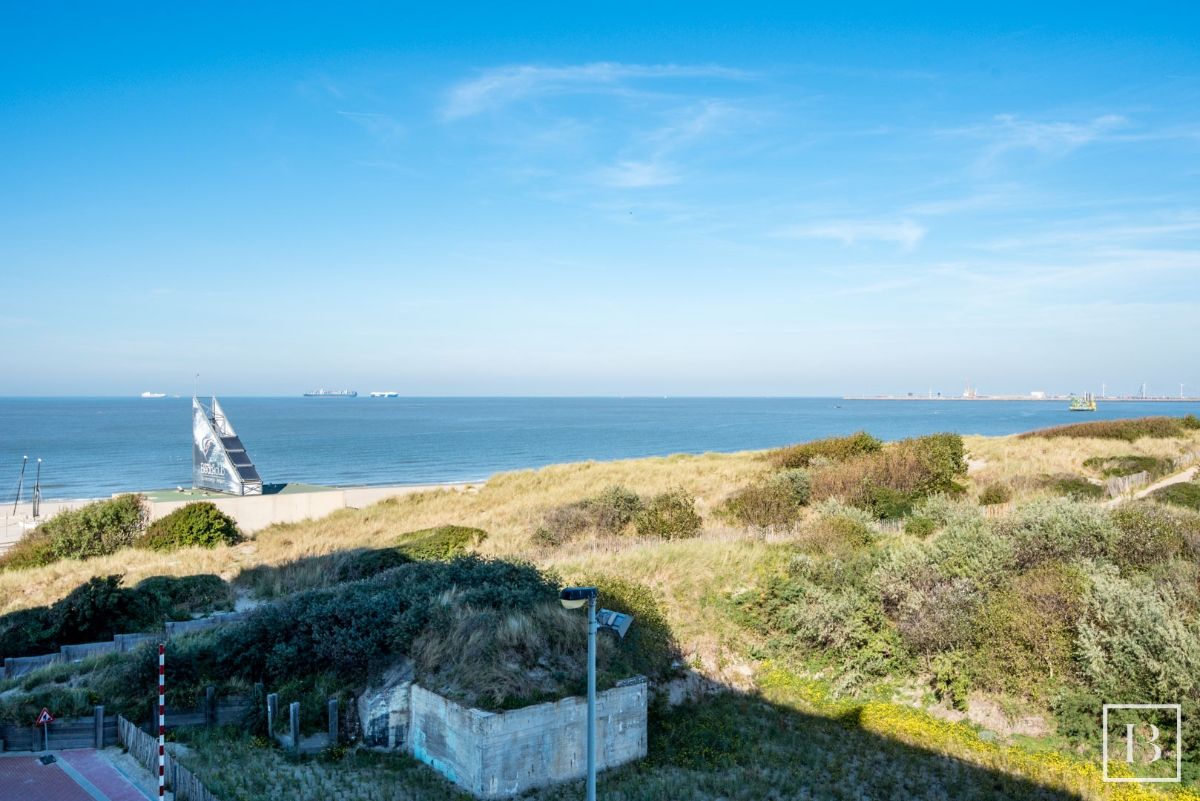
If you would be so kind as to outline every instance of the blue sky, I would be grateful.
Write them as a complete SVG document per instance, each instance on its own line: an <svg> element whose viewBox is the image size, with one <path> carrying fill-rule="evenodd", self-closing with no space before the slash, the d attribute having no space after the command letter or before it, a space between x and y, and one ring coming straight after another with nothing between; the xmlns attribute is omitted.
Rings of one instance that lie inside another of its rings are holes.
<svg viewBox="0 0 1200 801"><path fill-rule="evenodd" d="M427 394L832 394L960 390L967 379L984 392L1111 390L1200 391L1196 356L1200 299L1200 13L1193 4L1045 8L1006 3L991 9L928 5L905 13L889 4L813 8L743 4L584 4L447 6L436 13L380 4L9 5L0 32L0 394L135 394L145 389L187 393L197 371L206 389L225 394L290 394L321 385Z"/></svg>

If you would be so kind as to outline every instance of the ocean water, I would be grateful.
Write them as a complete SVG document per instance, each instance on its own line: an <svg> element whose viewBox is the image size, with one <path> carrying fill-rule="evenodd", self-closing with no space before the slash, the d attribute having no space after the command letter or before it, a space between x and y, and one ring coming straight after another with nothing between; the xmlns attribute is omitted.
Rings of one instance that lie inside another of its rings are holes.
<svg viewBox="0 0 1200 801"><path fill-rule="evenodd" d="M479 480L497 472L580 460L604 460L676 453L758 449L863 429L888 440L941 431L997 435L1081 420L1200 413L1200 403L1102 402L1097 413L1069 413L1064 402L853 401L831 398L299 398L221 397L221 402L266 483L303 482L330 485L413 484ZM116 492L190 485L191 413L190 398L0 398L0 501L13 502L22 455L31 457L23 499L27 499L35 458L42 458L43 499L101 497Z"/></svg>

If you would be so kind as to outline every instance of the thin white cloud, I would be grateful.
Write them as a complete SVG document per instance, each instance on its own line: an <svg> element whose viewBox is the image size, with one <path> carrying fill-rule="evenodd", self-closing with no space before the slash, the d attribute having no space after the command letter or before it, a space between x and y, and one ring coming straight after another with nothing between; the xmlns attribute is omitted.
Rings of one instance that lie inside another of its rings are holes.
<svg viewBox="0 0 1200 801"><path fill-rule="evenodd" d="M626 82L637 79L666 79L711 78L743 79L749 76L745 72L715 65L642 65L611 62L598 62L587 64L554 67L535 65L512 65L485 70L476 77L456 84L450 90L441 112L445 119L465 118L534 95L588 91L620 90Z"/></svg>
<svg viewBox="0 0 1200 801"><path fill-rule="evenodd" d="M1008 153L1015 151L1032 151L1042 155L1060 157L1091 143L1111 136L1117 130L1127 125L1128 121L1125 117L1113 114L1098 116L1083 122L1042 122L1026 119L1010 114L995 115L990 123L959 129L954 132L988 140L989 144L983 156L984 163L993 161Z"/></svg>
<svg viewBox="0 0 1200 801"><path fill-rule="evenodd" d="M670 185L680 182L680 175L669 166L655 162L631 161L621 161L599 171L596 176L597 181L604 186L619 188L640 188Z"/></svg>
<svg viewBox="0 0 1200 801"><path fill-rule="evenodd" d="M894 221L886 220L831 220L810 224L792 226L781 230L780 235L787 238L833 240L848 246L866 242L879 242L895 244L909 251L921 242L927 232L925 227L911 220L903 219Z"/></svg>
<svg viewBox="0 0 1200 801"><path fill-rule="evenodd" d="M383 113L363 112L337 111L338 115L354 123L365 130L370 135L384 142L395 140L404 134L405 130L404 126L392 116Z"/></svg>

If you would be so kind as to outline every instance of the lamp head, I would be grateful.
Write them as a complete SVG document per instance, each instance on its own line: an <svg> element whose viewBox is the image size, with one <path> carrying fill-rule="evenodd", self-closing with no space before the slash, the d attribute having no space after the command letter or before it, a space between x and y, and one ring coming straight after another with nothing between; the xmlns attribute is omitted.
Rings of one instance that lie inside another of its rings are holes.
<svg viewBox="0 0 1200 801"><path fill-rule="evenodd" d="M598 591L596 587L592 586L590 587L568 587L563 589L560 594L560 601L565 608L572 609L576 609L585 605L588 601L597 597Z"/></svg>

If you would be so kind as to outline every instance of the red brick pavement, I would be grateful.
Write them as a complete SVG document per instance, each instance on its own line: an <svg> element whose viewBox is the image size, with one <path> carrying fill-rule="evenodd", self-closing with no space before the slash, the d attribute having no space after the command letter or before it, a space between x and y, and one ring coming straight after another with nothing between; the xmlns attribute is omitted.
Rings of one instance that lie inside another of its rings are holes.
<svg viewBox="0 0 1200 801"><path fill-rule="evenodd" d="M40 764L37 756L0 756L0 801L97 801L96 796L89 792L61 767L61 762L80 775L108 801L146 801L146 797L109 763L92 749L79 749L54 753L58 762L47 765Z"/></svg>

